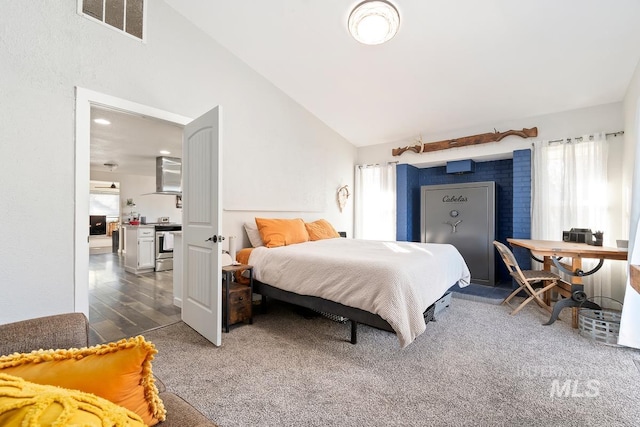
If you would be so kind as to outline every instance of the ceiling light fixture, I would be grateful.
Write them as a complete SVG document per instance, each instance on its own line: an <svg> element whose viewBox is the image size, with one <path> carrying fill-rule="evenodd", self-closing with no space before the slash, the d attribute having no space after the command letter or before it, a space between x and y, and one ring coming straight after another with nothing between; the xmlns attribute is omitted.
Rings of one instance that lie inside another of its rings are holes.
<svg viewBox="0 0 640 427"><path fill-rule="evenodd" d="M104 162L104 167L105 165L108 169L109 167L110 172L113 172L118 166L119 165L115 162L113 161L109 161L105 163Z"/></svg>
<svg viewBox="0 0 640 427"><path fill-rule="evenodd" d="M94 119L94 122L98 124L106 125L110 125L111 123L110 121L102 118L96 118L98 119Z"/></svg>
<svg viewBox="0 0 640 427"><path fill-rule="evenodd" d="M400 19L398 11L392 3L384 0L365 0L356 6L352 11L348 20L348 27L351 34L356 40L364 44L373 45L381 44L391 39L397 33L400 23Z"/></svg>
<svg viewBox="0 0 640 427"><path fill-rule="evenodd" d="M160 150L159 153L163 155L167 155L171 154L171 152L166 150Z"/></svg>

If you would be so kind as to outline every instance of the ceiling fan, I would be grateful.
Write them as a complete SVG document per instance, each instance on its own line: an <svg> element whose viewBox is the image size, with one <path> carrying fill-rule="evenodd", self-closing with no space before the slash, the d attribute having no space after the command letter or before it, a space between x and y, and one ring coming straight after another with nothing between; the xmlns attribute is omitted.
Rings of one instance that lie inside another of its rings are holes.
<svg viewBox="0 0 640 427"><path fill-rule="evenodd" d="M114 182L109 186L97 186L94 188L105 189L116 189L118 188Z"/></svg>
<svg viewBox="0 0 640 427"><path fill-rule="evenodd" d="M108 162L104 163L104 166L108 167L110 172L111 172L118 167L117 163L110 161L112 162ZM114 181L110 186L106 187L97 186L94 188L107 189L118 189Z"/></svg>

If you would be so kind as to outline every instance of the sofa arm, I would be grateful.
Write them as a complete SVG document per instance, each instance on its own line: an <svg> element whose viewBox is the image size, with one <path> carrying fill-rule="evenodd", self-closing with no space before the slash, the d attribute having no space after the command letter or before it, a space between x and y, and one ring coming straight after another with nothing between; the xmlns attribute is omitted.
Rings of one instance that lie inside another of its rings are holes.
<svg viewBox="0 0 640 427"><path fill-rule="evenodd" d="M160 397L167 411L167 417L165 421L157 424L157 427L180 427L184 426L197 427L215 427L218 425L209 420L200 412L198 410L183 399L175 394L170 392L160 393Z"/></svg>
<svg viewBox="0 0 640 427"><path fill-rule="evenodd" d="M87 347L89 336L89 321L83 313L67 313L58 315L48 316L0 325L0 355L5 355L17 352L24 353L42 349L62 349Z"/></svg>

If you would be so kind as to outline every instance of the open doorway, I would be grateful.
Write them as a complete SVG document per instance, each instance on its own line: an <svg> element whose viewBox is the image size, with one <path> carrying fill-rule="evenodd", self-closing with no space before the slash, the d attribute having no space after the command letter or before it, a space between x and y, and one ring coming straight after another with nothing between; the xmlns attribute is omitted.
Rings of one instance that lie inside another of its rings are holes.
<svg viewBox="0 0 640 427"><path fill-rule="evenodd" d="M146 162L139 151L144 145L139 134L133 141L114 134L112 138L121 141L119 152L109 151L109 143L99 129L93 128L96 111L104 112L122 116L131 120L144 120L171 126L181 135L182 127L191 119L168 112L77 87L76 96L76 181L75 196L76 200L75 279L75 311L83 312L92 320L89 300L91 280L96 278L96 271L104 272L108 265L112 281L118 281L124 273L121 269L122 255L127 250L121 237L118 250L108 262L95 264L90 258L89 234L91 217L89 211L90 179L116 184L118 180L120 213L119 222L121 226L133 204L138 211L143 208L149 211L150 223L165 215L163 205L176 207L176 196L154 195L155 186L153 177L149 177L149 170L155 171L155 162ZM140 292L140 298L126 301L126 293L106 295L104 299L113 301L120 313L106 307L101 315L106 319L110 317L113 324L120 324L123 335L136 335L136 326L145 330L172 319L144 307L161 297L165 289L172 290L170 274L163 272L163 276L158 279L162 284L162 288ZM131 287L141 289L149 283L149 278L134 276L122 279ZM114 176L113 171L100 170L114 163L118 164L118 177ZM144 163L144 167L135 168L135 159ZM115 154L122 155L122 161L114 160ZM153 152L149 158L153 160L160 152ZM176 222L180 220L173 210L172 214ZM101 339L94 335L93 341ZM159 150L155 147L149 150ZM139 315L146 311L146 315Z"/></svg>
<svg viewBox="0 0 640 427"><path fill-rule="evenodd" d="M90 221L89 230L89 242L90 254L110 253L113 251L118 252L120 215L120 184L113 181L102 181L90 180L89 208Z"/></svg>

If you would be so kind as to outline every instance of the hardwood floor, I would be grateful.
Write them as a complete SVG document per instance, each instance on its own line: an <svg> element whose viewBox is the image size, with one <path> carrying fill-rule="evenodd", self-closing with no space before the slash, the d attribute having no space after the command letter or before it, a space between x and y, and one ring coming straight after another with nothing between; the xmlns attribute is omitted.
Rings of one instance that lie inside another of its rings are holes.
<svg viewBox="0 0 640 427"><path fill-rule="evenodd" d="M89 306L90 340L91 345L118 340L142 334L144 331L180 321L181 309L173 304L173 271L154 272L137 275L124 271L124 257L114 253L90 254L89 277Z"/></svg>

